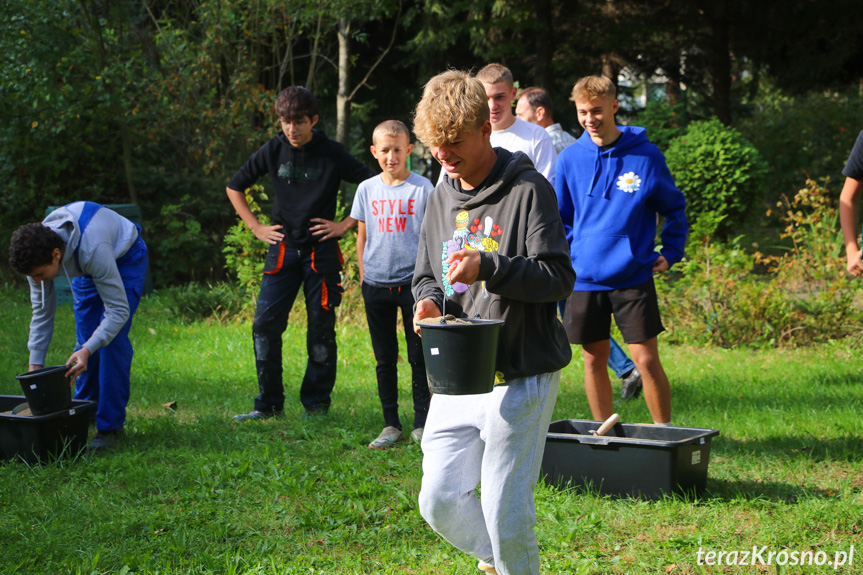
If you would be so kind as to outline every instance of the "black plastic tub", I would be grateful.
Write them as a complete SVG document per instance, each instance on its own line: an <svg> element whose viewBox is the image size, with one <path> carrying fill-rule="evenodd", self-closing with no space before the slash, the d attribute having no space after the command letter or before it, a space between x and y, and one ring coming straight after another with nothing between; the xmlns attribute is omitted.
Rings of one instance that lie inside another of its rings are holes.
<svg viewBox="0 0 863 575"><path fill-rule="evenodd" d="M21 385L32 413L37 416L50 414L60 410L66 409L71 406L71 393L70 380L64 375L70 368L64 365L45 367L22 374L16 376Z"/></svg>
<svg viewBox="0 0 863 575"><path fill-rule="evenodd" d="M500 328L505 324L503 320L465 319L467 323L445 324L419 323L421 330L424 358L430 392L451 395L463 395L488 393L492 391L495 377L495 367Z"/></svg>
<svg viewBox="0 0 863 575"><path fill-rule="evenodd" d="M719 430L709 429L618 423L603 437L590 435L590 431L598 428L603 422L584 420L561 420L550 423L541 470L548 484L560 486L586 487L605 495L642 497L648 499L657 499L670 494L700 494L705 488L709 461L711 438L719 435Z"/></svg>
<svg viewBox="0 0 863 575"><path fill-rule="evenodd" d="M72 400L69 408L46 415L38 416L14 415L3 413L10 411L18 405L27 401L25 396L0 395L0 459L5 460L21 458L30 463L76 454L86 446L89 422L89 413L96 405L96 401Z"/></svg>

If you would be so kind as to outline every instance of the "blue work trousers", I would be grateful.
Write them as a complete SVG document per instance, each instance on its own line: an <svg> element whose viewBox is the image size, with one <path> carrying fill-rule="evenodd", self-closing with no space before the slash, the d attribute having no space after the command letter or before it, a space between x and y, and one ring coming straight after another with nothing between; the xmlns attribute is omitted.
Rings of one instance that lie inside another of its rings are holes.
<svg viewBox="0 0 863 575"><path fill-rule="evenodd" d="M87 370L77 377L74 398L80 400L97 400L96 423L97 431L111 431L121 429L124 425L127 405L130 397L130 378L133 350L129 337L132 320L143 293L148 260L148 249L140 237L116 263L123 282L131 316L110 343L92 353L88 361ZM74 298L73 310L76 323L77 344L75 350L79 350L93 334L103 319L105 308L94 281L90 276L72 277L72 287Z"/></svg>

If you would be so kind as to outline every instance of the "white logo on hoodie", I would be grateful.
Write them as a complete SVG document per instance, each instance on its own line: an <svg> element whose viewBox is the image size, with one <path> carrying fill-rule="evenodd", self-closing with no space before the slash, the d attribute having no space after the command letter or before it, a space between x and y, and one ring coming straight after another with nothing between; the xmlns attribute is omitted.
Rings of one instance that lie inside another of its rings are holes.
<svg viewBox="0 0 863 575"><path fill-rule="evenodd" d="M632 193L636 191L640 188L641 178L632 171L618 177L617 187L624 192L628 193Z"/></svg>

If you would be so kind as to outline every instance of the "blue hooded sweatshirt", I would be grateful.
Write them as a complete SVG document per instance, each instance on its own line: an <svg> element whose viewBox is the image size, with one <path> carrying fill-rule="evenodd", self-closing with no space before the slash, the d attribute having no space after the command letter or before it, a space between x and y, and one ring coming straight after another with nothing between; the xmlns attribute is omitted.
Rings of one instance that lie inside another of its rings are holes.
<svg viewBox="0 0 863 575"><path fill-rule="evenodd" d="M577 276L573 291L599 291L628 288L651 280L653 266L660 254L672 265L682 260L688 228L685 212L685 198L676 186L666 164L663 154L648 140L645 128L619 125L621 136L612 148L605 150L593 142L586 131L575 143L562 151L557 162L555 187L561 216L570 248L570 257ZM662 247L659 254L654 250L658 215L664 217L665 223L661 233Z"/></svg>

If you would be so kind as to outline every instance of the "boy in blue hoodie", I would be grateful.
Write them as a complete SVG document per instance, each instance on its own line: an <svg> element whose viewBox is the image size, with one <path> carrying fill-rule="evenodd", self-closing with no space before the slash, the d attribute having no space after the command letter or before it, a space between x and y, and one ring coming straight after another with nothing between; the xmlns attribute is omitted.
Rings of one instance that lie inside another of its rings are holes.
<svg viewBox="0 0 863 575"><path fill-rule="evenodd" d="M555 187L577 278L572 295L568 298L564 320L570 343L582 345L585 364L585 389L594 419L603 420L612 415L612 392L606 365L609 355L610 322L613 315L643 379L644 395L654 423L668 425L671 421L670 384L659 360L657 336L663 331L652 274L664 272L682 259L688 228L683 194L677 189L661 151L647 139L645 128L616 125L614 116L619 106L614 85L608 78L590 76L581 79L574 87L571 98L575 103L579 120L585 131L575 144L565 149L558 158ZM655 240L658 216L664 217L665 223L661 233L662 249L656 253Z"/></svg>

